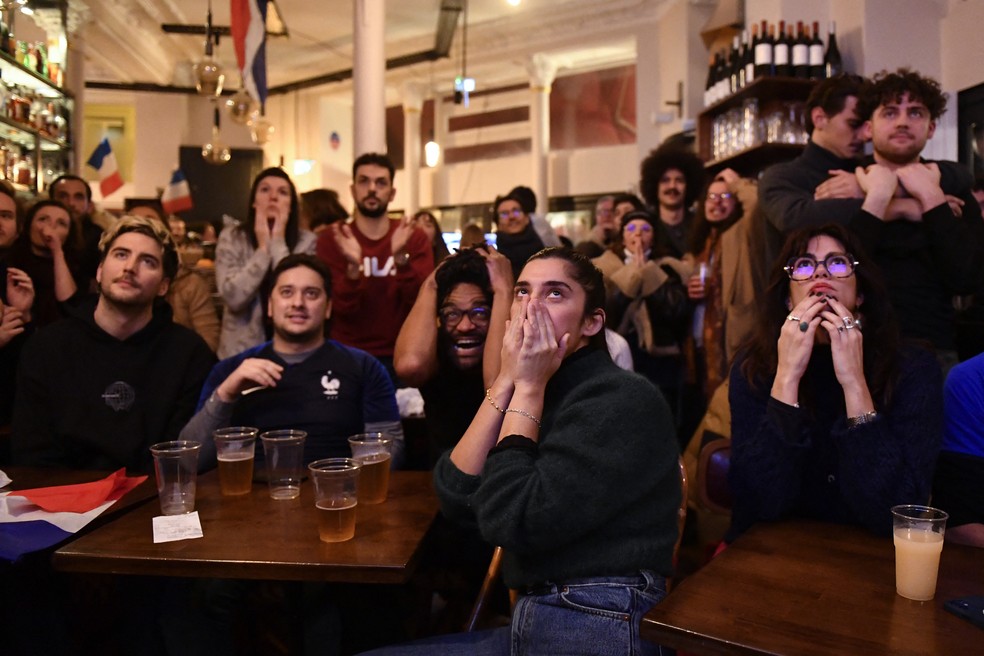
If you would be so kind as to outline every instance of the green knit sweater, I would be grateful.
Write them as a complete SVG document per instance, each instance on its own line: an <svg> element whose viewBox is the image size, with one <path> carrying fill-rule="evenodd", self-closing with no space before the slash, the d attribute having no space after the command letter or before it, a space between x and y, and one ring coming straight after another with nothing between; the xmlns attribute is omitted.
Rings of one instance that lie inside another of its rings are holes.
<svg viewBox="0 0 984 656"><path fill-rule="evenodd" d="M455 467L446 452L435 467L435 484L445 514L461 523L477 523L484 539L505 549L503 575L507 586L519 588L548 581L564 581L572 578L627 575L644 568L666 575L672 574L672 551L677 535L677 513L681 494L677 446L670 409L658 391L642 377L617 368L604 351L582 349L567 358L546 386L540 443L493 449L480 476L467 475Z"/></svg>

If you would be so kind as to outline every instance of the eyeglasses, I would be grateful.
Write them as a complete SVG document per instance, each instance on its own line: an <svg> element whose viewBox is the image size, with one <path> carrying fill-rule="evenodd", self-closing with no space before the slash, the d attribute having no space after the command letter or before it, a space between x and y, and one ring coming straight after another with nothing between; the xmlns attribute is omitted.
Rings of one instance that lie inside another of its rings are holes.
<svg viewBox="0 0 984 656"><path fill-rule="evenodd" d="M707 198L711 201L724 200L730 200L735 196L730 192L717 193L711 192L707 194Z"/></svg>
<svg viewBox="0 0 984 656"><path fill-rule="evenodd" d="M456 327L466 314L473 325L480 327L484 327L489 325L490 321L490 308L483 306L478 306L466 311L463 311L453 307L448 307L442 308L439 312L440 320L445 327L450 329Z"/></svg>
<svg viewBox="0 0 984 656"><path fill-rule="evenodd" d="M653 227L648 224L638 224L630 223L625 226L625 228L628 232L633 233L638 229L642 232L651 232Z"/></svg>
<svg viewBox="0 0 984 656"><path fill-rule="evenodd" d="M802 256L791 258L784 268L790 279L797 281L802 281L810 279L815 275L818 267L821 263L831 277L840 278L851 277L859 263L852 254L831 254L821 261L811 256Z"/></svg>
<svg viewBox="0 0 984 656"><path fill-rule="evenodd" d="M511 217L515 218L519 218L523 215L523 211L520 209L512 209L514 210L502 211L498 212L499 219L507 219Z"/></svg>

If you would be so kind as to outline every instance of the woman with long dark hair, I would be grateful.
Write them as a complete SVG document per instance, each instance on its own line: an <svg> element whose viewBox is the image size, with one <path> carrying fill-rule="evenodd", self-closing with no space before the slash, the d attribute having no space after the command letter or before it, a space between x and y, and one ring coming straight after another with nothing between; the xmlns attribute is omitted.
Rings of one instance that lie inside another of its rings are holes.
<svg viewBox="0 0 984 656"><path fill-rule="evenodd" d="M444 239L441 227L435 216L429 211L423 210L416 213L414 219L417 223L418 227L423 231L428 238L431 244L434 260L435 267L441 263L445 258L450 257L450 252Z"/></svg>
<svg viewBox="0 0 984 656"><path fill-rule="evenodd" d="M730 376L730 406L732 421L731 485L734 501L731 527L726 539L730 541L757 522L796 517L859 525L878 533L889 534L892 527L890 508L897 503L927 503L942 429L942 382L940 368L932 352L917 345L902 344L890 304L877 272L866 258L857 237L838 224L800 230L789 237L774 268L756 335L737 359Z"/></svg>
<svg viewBox="0 0 984 656"><path fill-rule="evenodd" d="M260 172L254 180L250 193L250 207L245 221L235 226L226 227L219 236L216 252L216 284L225 304L218 353L220 359L232 356L267 340L264 323L267 289L271 272L283 258L292 253L314 253L316 235L299 227L299 204L295 186L287 174L281 168L271 167Z"/></svg>
<svg viewBox="0 0 984 656"><path fill-rule="evenodd" d="M79 266L81 239L78 229L66 206L55 200L40 200L29 209L26 215L23 228L6 255L7 264L26 273L33 282L35 296L31 314L35 327L41 327L62 317L60 304L68 301L83 287L84 279Z"/></svg>
<svg viewBox="0 0 984 656"><path fill-rule="evenodd" d="M665 596L665 578L671 573L680 489L675 438L669 409L654 387L639 376L618 368L608 355L604 334L604 285L601 274L583 255L567 249L549 248L531 257L516 280L510 321L504 338L500 369L472 423L454 449L442 456L434 471L435 485L447 518L477 526L485 539L504 548L503 577L509 587L527 591L514 608L511 627L437 638L387 650L382 653L501 654L654 654L660 648L639 638L640 617Z"/></svg>

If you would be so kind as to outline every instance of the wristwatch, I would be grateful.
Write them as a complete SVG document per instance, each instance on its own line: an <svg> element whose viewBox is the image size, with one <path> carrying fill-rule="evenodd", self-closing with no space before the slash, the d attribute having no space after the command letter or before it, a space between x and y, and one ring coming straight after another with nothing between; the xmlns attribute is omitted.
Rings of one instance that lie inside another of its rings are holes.
<svg viewBox="0 0 984 656"><path fill-rule="evenodd" d="M403 267L409 263L410 255L408 251L403 251L394 255L394 262L397 267Z"/></svg>

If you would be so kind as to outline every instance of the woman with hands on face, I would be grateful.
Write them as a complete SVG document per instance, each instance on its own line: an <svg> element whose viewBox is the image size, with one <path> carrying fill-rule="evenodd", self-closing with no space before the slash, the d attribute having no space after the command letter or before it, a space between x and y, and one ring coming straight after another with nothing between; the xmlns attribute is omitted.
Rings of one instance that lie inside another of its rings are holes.
<svg viewBox="0 0 984 656"><path fill-rule="evenodd" d="M41 327L62 317L60 304L69 301L79 292L81 281L78 260L80 242L76 225L72 220L68 208L58 201L40 200L27 211L23 229L7 254L6 262L12 269L23 272L31 283L33 296L32 311L34 326Z"/></svg>
<svg viewBox="0 0 984 656"><path fill-rule="evenodd" d="M251 200L246 220L237 225L227 227L220 233L216 249L216 283L225 305L217 355L222 360L268 340L264 317L271 272L283 258L292 253L314 253L316 237L312 232L300 228L298 194L288 174L276 166L260 172L254 180L250 193Z"/></svg>
<svg viewBox="0 0 984 656"><path fill-rule="evenodd" d="M939 366L931 351L902 341L887 296L873 265L866 260L857 237L839 225L800 230L790 235L776 264L757 331L737 359L731 373L732 456L729 476L734 500L731 528L725 540L731 541L756 522L796 517L858 525L888 535L892 525L889 509L899 503L927 503L941 434L942 410L942 380Z"/></svg>
<svg viewBox="0 0 984 656"><path fill-rule="evenodd" d="M528 591L512 613L513 627L441 637L377 652L398 654L431 653L506 654L519 652L533 654L656 653L659 647L641 640L637 629L642 615L665 595L665 577L671 573L680 490L675 439L670 410L655 388L642 377L618 368L609 357L604 338L605 296L602 275L583 255L567 249L548 248L530 257L514 284L511 316L502 343L500 368L469 428L452 451L445 453L435 466L434 481L446 518L477 527L486 541L504 547L503 576L507 586Z"/></svg>

